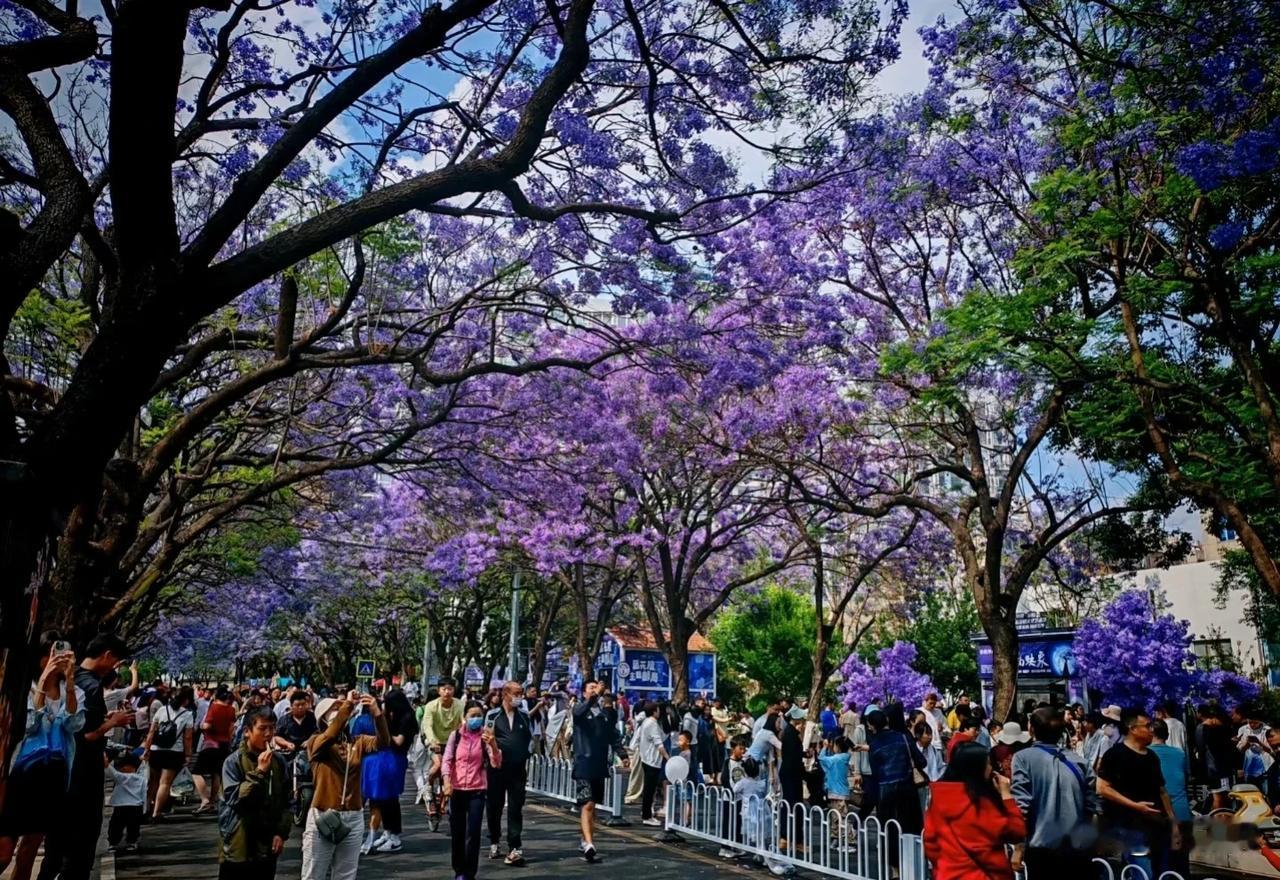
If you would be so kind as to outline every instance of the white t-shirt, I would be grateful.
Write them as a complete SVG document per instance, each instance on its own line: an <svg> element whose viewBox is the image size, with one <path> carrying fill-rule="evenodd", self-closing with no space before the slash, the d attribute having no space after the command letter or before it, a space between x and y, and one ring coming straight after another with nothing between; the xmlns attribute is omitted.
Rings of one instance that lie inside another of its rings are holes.
<svg viewBox="0 0 1280 880"><path fill-rule="evenodd" d="M110 799L110 806L134 806L141 807L145 806L148 781L148 769L146 764L142 764L137 771L130 773L125 773L118 770L113 766L108 768L114 780L114 785Z"/></svg>
<svg viewBox="0 0 1280 880"><path fill-rule="evenodd" d="M1187 752L1186 728L1184 723L1180 720L1169 716L1165 721L1168 729L1169 735L1166 741L1168 745L1182 750Z"/></svg>
<svg viewBox="0 0 1280 880"><path fill-rule="evenodd" d="M177 735L172 746L162 747L153 741L151 751L158 751L165 750L179 752L185 751L184 738L185 732L193 727L194 723L192 712L188 709L177 710L167 705L162 705L152 713L152 725L158 727L173 722L177 728Z"/></svg>

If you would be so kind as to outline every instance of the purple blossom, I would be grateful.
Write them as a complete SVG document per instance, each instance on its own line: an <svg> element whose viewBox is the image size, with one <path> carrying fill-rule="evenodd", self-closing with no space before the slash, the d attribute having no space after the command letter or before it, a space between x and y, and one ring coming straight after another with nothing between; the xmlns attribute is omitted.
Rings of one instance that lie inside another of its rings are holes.
<svg viewBox="0 0 1280 880"><path fill-rule="evenodd" d="M856 653L850 655L840 669L843 681L838 690L843 704L864 707L871 703L899 702L908 707L920 706L927 694L936 690L930 678L913 667L918 652L913 643L896 641L893 645L878 651L874 667Z"/></svg>

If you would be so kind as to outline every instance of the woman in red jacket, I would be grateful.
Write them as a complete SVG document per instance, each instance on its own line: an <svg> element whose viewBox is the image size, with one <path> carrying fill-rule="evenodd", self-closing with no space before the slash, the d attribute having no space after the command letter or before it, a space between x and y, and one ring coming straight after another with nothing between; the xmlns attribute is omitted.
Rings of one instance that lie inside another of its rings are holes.
<svg viewBox="0 0 1280 880"><path fill-rule="evenodd" d="M1009 779L993 773L989 750L977 743L965 743L957 747L942 779L931 786L932 800L925 819L924 832L925 854L935 869L934 880L1012 880L1014 874L1005 846L1022 842L1026 835L1025 822L1011 793Z"/></svg>

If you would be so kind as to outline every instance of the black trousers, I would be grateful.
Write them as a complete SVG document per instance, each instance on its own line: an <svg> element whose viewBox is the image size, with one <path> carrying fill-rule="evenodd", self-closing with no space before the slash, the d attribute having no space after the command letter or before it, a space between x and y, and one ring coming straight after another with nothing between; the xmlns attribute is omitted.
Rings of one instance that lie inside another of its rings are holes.
<svg viewBox="0 0 1280 880"><path fill-rule="evenodd" d="M646 764L642 764L643 774L642 801L642 819L648 819L653 817L653 811L655 795L660 783L662 771L660 767L652 767Z"/></svg>
<svg viewBox="0 0 1280 880"><path fill-rule="evenodd" d="M401 805L399 799L378 799L370 801L371 806L378 808L381 814L383 827L390 834L401 835L403 827Z"/></svg>
<svg viewBox="0 0 1280 880"><path fill-rule="evenodd" d="M276 858L265 861L231 862L224 861L219 864L219 880L274 880L276 872Z"/></svg>
<svg viewBox="0 0 1280 880"><path fill-rule="evenodd" d="M478 870L482 824L485 816L486 800L486 791L464 791L454 790L449 800L449 817L451 833L451 852L452 866L455 877L461 877L467 880L475 880Z"/></svg>
<svg viewBox="0 0 1280 880"><path fill-rule="evenodd" d="M88 880L93 869L98 839L101 833L104 807L104 772L100 751L82 748L78 753L66 802L65 820L52 827L45 837L45 854L37 880Z"/></svg>
<svg viewBox="0 0 1280 880"><path fill-rule="evenodd" d="M1063 847L1056 848L1034 847L1027 847L1024 853L1024 862L1027 868L1027 876L1047 880L1075 880L1096 876L1096 872L1092 864L1092 856L1091 852Z"/></svg>
<svg viewBox="0 0 1280 880"><path fill-rule="evenodd" d="M505 800L508 816L507 844L510 849L522 849L523 810L526 794L527 763L521 762L487 769L487 811L489 839L492 845L500 842L502 816Z"/></svg>
<svg viewBox="0 0 1280 880"><path fill-rule="evenodd" d="M143 807L139 806L115 806L109 819L107 837L109 844L114 846L120 843L122 838L129 843L136 843L139 838Z"/></svg>

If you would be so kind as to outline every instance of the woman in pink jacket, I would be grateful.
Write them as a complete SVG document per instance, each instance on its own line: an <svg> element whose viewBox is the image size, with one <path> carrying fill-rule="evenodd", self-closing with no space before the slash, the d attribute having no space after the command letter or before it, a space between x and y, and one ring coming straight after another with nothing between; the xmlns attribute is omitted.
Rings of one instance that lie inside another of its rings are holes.
<svg viewBox="0 0 1280 880"><path fill-rule="evenodd" d="M449 737L444 749L443 772L444 793L449 799L449 813L452 843L452 866L457 880L475 880L478 870L482 823L486 809L487 767L501 767L502 756L492 730L484 727L482 704L474 701L468 704L462 726Z"/></svg>

